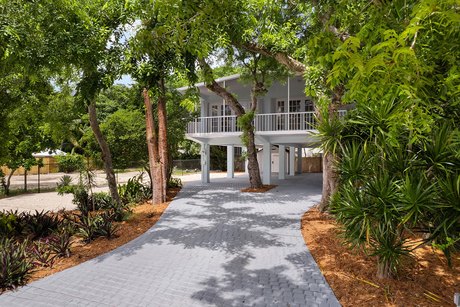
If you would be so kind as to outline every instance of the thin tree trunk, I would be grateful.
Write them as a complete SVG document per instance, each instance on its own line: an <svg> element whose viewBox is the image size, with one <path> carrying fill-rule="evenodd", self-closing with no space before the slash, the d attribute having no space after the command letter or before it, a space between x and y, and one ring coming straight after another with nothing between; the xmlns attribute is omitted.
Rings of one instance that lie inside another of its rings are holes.
<svg viewBox="0 0 460 307"><path fill-rule="evenodd" d="M27 169L24 169L24 191L27 192Z"/></svg>
<svg viewBox="0 0 460 307"><path fill-rule="evenodd" d="M116 203L120 204L121 200L118 193L116 179L113 168L111 153L108 145L101 132L97 119L96 106L94 101L91 101L88 106L88 110L90 125L98 143L101 149L103 162L107 180L111 196Z"/></svg>
<svg viewBox="0 0 460 307"><path fill-rule="evenodd" d="M168 180L169 152L168 144L167 139L167 119L166 100L164 80L162 78L159 83L160 94L158 101L158 141L159 147L160 161L162 165L162 169L163 189L162 197L164 203L166 200L166 192Z"/></svg>
<svg viewBox="0 0 460 307"><path fill-rule="evenodd" d="M148 92L149 91L144 87L143 94L144 101L146 112L146 134L148 150L149 158L150 171L151 175L152 197L152 204L158 204L163 203L163 190L162 167L159 160L158 143L153 115L152 106Z"/></svg>
<svg viewBox="0 0 460 307"><path fill-rule="evenodd" d="M255 144L255 138L254 131L250 130L247 134L248 140L247 148L248 162L248 171L250 184L251 188L262 188L263 184L261 179L259 166L257 158L257 152Z"/></svg>
<svg viewBox="0 0 460 307"><path fill-rule="evenodd" d="M322 213L327 210L329 205L331 196L336 192L337 188L336 175L333 167L334 161L333 155L327 152L323 154L323 180L322 197L321 201L319 205L319 209Z"/></svg>
<svg viewBox="0 0 460 307"><path fill-rule="evenodd" d="M6 196L10 194L10 190L11 178L16 170L17 169L11 169L10 173L7 178L6 184L4 186Z"/></svg>
<svg viewBox="0 0 460 307"><path fill-rule="evenodd" d="M384 260L382 262L379 258L377 265L377 277L380 279L384 279L391 278L392 276L389 262Z"/></svg>

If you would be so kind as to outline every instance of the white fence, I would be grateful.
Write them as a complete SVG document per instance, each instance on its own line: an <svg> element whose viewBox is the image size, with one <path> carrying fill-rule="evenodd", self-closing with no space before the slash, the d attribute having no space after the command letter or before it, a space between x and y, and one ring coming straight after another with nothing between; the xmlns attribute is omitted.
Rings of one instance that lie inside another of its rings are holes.
<svg viewBox="0 0 460 307"><path fill-rule="evenodd" d="M255 132L298 131L305 131L315 129L316 121L315 112L297 112L295 113L278 113L256 114L254 121ZM201 117L196 119L188 124L187 131L188 134L225 133L241 132L241 130L237 124L237 116L216 116L214 117ZM347 111L339 110L339 117L343 117Z"/></svg>

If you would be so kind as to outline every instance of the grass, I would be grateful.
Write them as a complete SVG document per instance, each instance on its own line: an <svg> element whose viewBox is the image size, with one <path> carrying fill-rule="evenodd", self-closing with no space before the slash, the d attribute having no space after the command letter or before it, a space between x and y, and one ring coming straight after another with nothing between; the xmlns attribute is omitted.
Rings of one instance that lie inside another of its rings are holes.
<svg viewBox="0 0 460 307"><path fill-rule="evenodd" d="M181 176L185 175L192 174L200 173L200 170L192 169L193 170L187 169L174 169L172 175L175 176Z"/></svg>

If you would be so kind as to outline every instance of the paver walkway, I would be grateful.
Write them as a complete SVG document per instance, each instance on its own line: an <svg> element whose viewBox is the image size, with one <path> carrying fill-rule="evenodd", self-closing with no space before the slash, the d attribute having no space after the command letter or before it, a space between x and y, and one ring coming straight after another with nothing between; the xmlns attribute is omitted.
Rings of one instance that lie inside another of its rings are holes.
<svg viewBox="0 0 460 307"><path fill-rule="evenodd" d="M253 306L338 306L339 304L305 245L300 230L300 218L307 209L320 199L321 183L320 174L309 174L288 179L273 190L264 194L240 193L239 189L247 185L247 178L219 179L207 186L202 186L197 182L187 184L168 208L158 223L142 236L111 252L72 268L35 282L16 291L0 295L0 306Z"/></svg>

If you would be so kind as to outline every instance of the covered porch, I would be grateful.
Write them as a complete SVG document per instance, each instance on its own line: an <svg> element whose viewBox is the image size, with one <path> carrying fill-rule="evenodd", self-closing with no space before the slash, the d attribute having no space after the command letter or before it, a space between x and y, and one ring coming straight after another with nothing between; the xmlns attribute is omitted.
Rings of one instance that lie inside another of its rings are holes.
<svg viewBox="0 0 460 307"><path fill-rule="evenodd" d="M288 132L280 131L276 133L271 133L257 132L255 137L256 147L258 151L258 162L261 173L263 184L272 184L274 179L284 180L288 177L302 173L302 160L305 148L313 148L316 141L315 134L307 134L306 131ZM235 149L239 147L245 153L246 149L241 141L241 132L231 132L233 133L218 134L214 133L197 135L187 135L187 137L201 145L201 183L210 183L210 169L211 161L210 150L211 146L225 146L227 153L227 178L235 178ZM245 169L247 173L247 160L245 160Z"/></svg>

